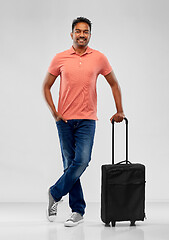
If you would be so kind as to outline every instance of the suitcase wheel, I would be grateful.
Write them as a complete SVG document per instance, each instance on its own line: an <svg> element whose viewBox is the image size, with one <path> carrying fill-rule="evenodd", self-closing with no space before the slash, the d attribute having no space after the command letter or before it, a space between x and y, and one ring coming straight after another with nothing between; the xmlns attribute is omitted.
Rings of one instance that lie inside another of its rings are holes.
<svg viewBox="0 0 169 240"><path fill-rule="evenodd" d="M131 221L130 226L136 226L135 221Z"/></svg>
<svg viewBox="0 0 169 240"><path fill-rule="evenodd" d="M112 227L115 227L116 223L115 221L112 221L111 224Z"/></svg>
<svg viewBox="0 0 169 240"><path fill-rule="evenodd" d="M112 221L111 224L112 227L115 227L116 223L115 221ZM110 222L108 222L106 223L105 224L106 227L110 227Z"/></svg>

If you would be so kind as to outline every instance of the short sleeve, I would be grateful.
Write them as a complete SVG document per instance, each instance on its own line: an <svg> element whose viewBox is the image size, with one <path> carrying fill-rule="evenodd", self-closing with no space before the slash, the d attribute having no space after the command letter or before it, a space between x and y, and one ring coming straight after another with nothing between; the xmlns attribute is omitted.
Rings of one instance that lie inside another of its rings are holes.
<svg viewBox="0 0 169 240"><path fill-rule="evenodd" d="M48 68L48 72L55 76L61 75L60 74L60 63L58 54L56 54L54 58L52 60Z"/></svg>
<svg viewBox="0 0 169 240"><path fill-rule="evenodd" d="M101 66L100 75L101 73L104 77L105 76L111 72L112 70L112 68L107 58L104 54L102 54L101 59Z"/></svg>

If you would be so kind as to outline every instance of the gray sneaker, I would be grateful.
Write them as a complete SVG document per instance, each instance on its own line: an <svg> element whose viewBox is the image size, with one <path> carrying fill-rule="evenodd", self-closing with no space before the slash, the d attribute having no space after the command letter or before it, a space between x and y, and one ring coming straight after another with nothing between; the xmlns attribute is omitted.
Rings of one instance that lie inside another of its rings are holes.
<svg viewBox="0 0 169 240"><path fill-rule="evenodd" d="M57 208L58 204L62 202L64 200L61 200L57 202L54 200L50 192L50 190L48 190L49 204L48 202L47 213L47 217L50 222L52 222L56 220L57 212Z"/></svg>
<svg viewBox="0 0 169 240"><path fill-rule="evenodd" d="M82 216L78 213L77 212L73 212L71 216L64 224L65 227L72 227L78 225L78 224L83 222L84 221L83 216Z"/></svg>

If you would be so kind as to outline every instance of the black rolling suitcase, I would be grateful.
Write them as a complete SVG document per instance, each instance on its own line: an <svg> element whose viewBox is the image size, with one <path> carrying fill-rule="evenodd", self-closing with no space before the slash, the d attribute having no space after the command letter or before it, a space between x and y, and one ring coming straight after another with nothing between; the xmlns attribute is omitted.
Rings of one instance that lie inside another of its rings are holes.
<svg viewBox="0 0 169 240"><path fill-rule="evenodd" d="M107 225L112 224L114 227L117 221L131 221L131 226L135 226L135 221L143 221L145 217L145 166L141 164L133 164L128 161L128 122L127 118L124 118L126 125L126 160L118 163L114 165L114 119L112 122L112 164L102 165L102 174L101 197L101 218L103 222Z"/></svg>

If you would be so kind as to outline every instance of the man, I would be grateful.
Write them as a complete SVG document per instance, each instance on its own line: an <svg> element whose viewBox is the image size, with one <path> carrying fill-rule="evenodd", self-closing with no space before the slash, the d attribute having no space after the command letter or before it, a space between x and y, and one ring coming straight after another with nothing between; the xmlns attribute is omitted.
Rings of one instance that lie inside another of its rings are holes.
<svg viewBox="0 0 169 240"><path fill-rule="evenodd" d="M80 181L80 177L85 170L91 158L95 129L95 122L97 119L97 105L96 82L98 75L102 74L110 85L114 97L117 110L117 113L112 116L110 120L114 119L117 123L123 121L124 115L122 105L121 94L120 87L109 63L106 57L100 52L90 48L88 46L91 36L91 21L81 16L73 21L72 28L71 37L73 41L73 45L69 50L56 54L50 65L43 85L44 95L54 118L56 121L63 161L64 173L54 185L50 187L48 191L49 197L49 201L47 215L49 221L54 221L57 214L57 207L63 196L69 193L69 205L72 211L72 216L65 222L64 226L74 226L83 221L83 216L85 212L85 206L86 206ZM58 76L60 76L60 88L58 105L58 109L55 108L50 90L55 81Z"/></svg>

